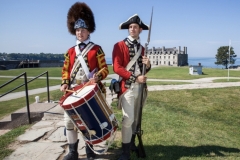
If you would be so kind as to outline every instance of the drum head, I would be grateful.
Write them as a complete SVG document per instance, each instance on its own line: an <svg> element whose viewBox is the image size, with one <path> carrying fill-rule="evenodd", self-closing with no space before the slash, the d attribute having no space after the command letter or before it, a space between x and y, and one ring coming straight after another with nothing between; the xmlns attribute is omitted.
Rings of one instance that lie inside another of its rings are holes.
<svg viewBox="0 0 240 160"><path fill-rule="evenodd" d="M77 102L78 101L87 95L92 91L93 91L93 90L96 85L87 85L89 86L85 86L85 87L80 89L76 91L78 93L76 94L77 93L72 93L63 103L63 105L66 105ZM80 92L77 91L81 90L80 91Z"/></svg>

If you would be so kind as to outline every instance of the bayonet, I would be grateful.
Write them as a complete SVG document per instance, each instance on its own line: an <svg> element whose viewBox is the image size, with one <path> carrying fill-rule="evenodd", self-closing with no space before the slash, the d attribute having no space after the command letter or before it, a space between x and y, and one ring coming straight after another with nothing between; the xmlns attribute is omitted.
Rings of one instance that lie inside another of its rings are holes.
<svg viewBox="0 0 240 160"><path fill-rule="evenodd" d="M153 11L153 7L152 7L151 20L150 19L149 31L148 35L147 44L149 44L150 40L151 33L152 21Z"/></svg>

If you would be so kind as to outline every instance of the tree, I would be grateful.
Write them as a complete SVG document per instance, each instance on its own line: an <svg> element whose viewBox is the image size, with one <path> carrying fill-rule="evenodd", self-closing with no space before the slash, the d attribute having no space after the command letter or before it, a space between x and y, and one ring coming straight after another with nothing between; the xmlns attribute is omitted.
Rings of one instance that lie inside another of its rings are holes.
<svg viewBox="0 0 240 160"><path fill-rule="evenodd" d="M220 46L222 47L218 48L218 51L216 55L215 56L216 60L215 64L220 65L226 66L225 67L225 69L227 69L229 64L235 64L236 59L233 59L238 56L236 55L235 54L235 53L232 46L231 48L230 46L230 57L229 54L229 46Z"/></svg>

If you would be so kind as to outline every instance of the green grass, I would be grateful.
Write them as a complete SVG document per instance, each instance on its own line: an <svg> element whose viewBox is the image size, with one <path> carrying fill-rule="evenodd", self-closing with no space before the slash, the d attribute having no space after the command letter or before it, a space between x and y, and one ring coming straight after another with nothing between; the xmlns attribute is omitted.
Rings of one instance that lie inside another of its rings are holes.
<svg viewBox="0 0 240 160"><path fill-rule="evenodd" d="M194 79L210 77L227 77L228 75L228 71L224 69L223 69L203 68L202 70L204 74L202 75L189 75L189 67L155 67L157 68L152 68L148 74L147 72L147 76L148 78L163 79L176 79L183 80ZM240 70L238 71L230 71L230 76L233 77L240 77Z"/></svg>
<svg viewBox="0 0 240 160"><path fill-rule="evenodd" d="M63 68L59 67L51 67L49 68L25 68L21 69L5 70L0 70L0 75L3 76L16 76L20 75L25 72L27 73L27 77L33 77L33 76L35 77L47 71L48 71L49 76L52 77L61 77L61 69Z"/></svg>
<svg viewBox="0 0 240 160"><path fill-rule="evenodd" d="M174 85L189 84L193 84L189 82L178 82L164 81L148 81L147 84L148 86L159 85ZM106 83L106 87L109 87L110 85L110 83Z"/></svg>
<svg viewBox="0 0 240 160"><path fill-rule="evenodd" d="M14 150L7 148L8 145L15 141L16 138L24 133L26 129L30 127L30 125L25 125L23 126L22 126L12 130L5 134L0 136L0 158L1 160L10 155Z"/></svg>
<svg viewBox="0 0 240 160"><path fill-rule="evenodd" d="M28 88L29 90L38 88L42 87L41 88L47 87L47 80L45 76L44 79L37 79L28 83ZM6 87L1 88L0 93L1 94L3 94L23 84L24 84L24 79L18 79L16 80L10 84L5 86ZM61 79L57 80L59 79L49 79L49 86L59 85L59 87L61 83ZM0 78L0 85L2 85L11 80L13 79L5 78ZM25 91L25 85L21 87L14 91L13 92ZM31 80L31 78L28 78L27 81Z"/></svg>
<svg viewBox="0 0 240 160"><path fill-rule="evenodd" d="M216 79L212 81L215 82L240 82L240 79L231 79L233 78L229 79L227 78L225 79Z"/></svg>
<svg viewBox="0 0 240 160"><path fill-rule="evenodd" d="M187 90L159 91L149 92L149 94L146 105L143 110L142 128L144 132L143 137L143 141L147 156L147 160L157 159L169 160L167 159L175 160L179 159L183 160L196 159L206 160L211 159L221 160L226 159L231 160L240 159L240 130L239 126L240 120L240 114L239 116L240 107L239 103L240 87L228 87L230 88L206 89ZM208 77L227 77L227 71L219 69L202 69L205 75L195 76L188 75L188 67L160 67L152 69L148 74L148 78L177 79L192 79ZM15 100L0 102L0 119L10 113L26 105L26 99L23 97ZM10 133L0 137L0 159L9 155L12 151L7 148L8 144L14 141L17 136L21 135L26 128L17 128L23 132L13 133L16 135L14 138ZM47 70L54 72L61 72L60 68L45 68L45 70L41 68L41 72L35 69L35 72L29 69L28 76L35 76ZM62 93L58 90L50 92L50 100L58 100L62 97ZM114 107L114 112L119 122L121 122L122 113ZM42 103L47 100L47 93L38 94ZM120 150L121 139L116 139L115 150ZM239 77L240 71L230 72L231 77ZM34 103L36 94L29 96L30 104ZM21 74L23 70L11 70L17 75ZM149 82L149 86L167 82ZM49 73L54 77L59 77L57 73ZM138 159L133 153L131 159ZM10 74L0 71L0 75ZM37 88L43 87L39 81Z"/></svg>
<svg viewBox="0 0 240 160"><path fill-rule="evenodd" d="M193 84L189 82L178 82L164 81L147 81L147 85L149 86L160 85L174 85L189 84Z"/></svg>
<svg viewBox="0 0 240 160"><path fill-rule="evenodd" d="M143 111L142 127L144 131L143 140L148 159L210 159L219 159L221 156L224 159L235 159L239 156L240 150L240 139L239 130L240 117L238 113L240 110L239 101L240 87L230 87L232 88L210 89L187 90L169 91L149 92L149 97ZM58 91L53 91L51 94L51 99L58 99L63 95ZM119 121L121 121L121 111L114 109L114 111ZM120 140L116 144L120 149ZM16 101L21 102L20 99L24 102L24 98L21 98ZM10 151L4 150L4 156L8 152ZM133 159L137 159L135 155L131 155Z"/></svg>
<svg viewBox="0 0 240 160"><path fill-rule="evenodd" d="M47 71L48 71L49 77L61 77L61 72L62 68L60 67L51 67L49 68L27 68L21 69L5 70L0 70L0 75L3 76L17 76L25 72L26 72L28 77L32 77L33 76L35 77ZM108 64L109 74L113 74L112 67L113 66L109 65Z"/></svg>
<svg viewBox="0 0 240 160"><path fill-rule="evenodd" d="M13 99L14 100L0 102L0 119L1 119L6 116L15 111L26 106L26 99L24 96L23 98ZM55 90L50 92L50 100L57 101L63 96L63 93L58 90ZM40 102L46 102L47 100L47 92L39 94L37 94L39 97L40 95ZM30 95L29 98L29 103L31 104L35 102L35 97L36 95Z"/></svg>
<svg viewBox="0 0 240 160"><path fill-rule="evenodd" d="M192 159L199 159L203 160L212 159L221 159L234 160L240 157L240 130L239 126L240 120L240 115L238 114L240 111L239 101L240 87L231 87L227 88L207 89L186 90L164 91L158 91L150 92L146 104L143 110L142 127L144 135L142 136L145 150L147 155L147 160L157 159L179 159L183 160ZM11 143L11 135L5 134L4 136L0 136L1 148L1 156L9 155L12 151L5 148ZM51 99L58 100L62 95L62 93L58 91L51 91ZM118 121L121 122L121 114L122 115L121 111L115 108L116 104L115 101L112 105ZM116 139L114 145L117 145L110 151L120 150L121 139ZM21 98L16 100L19 105L21 105L21 99L24 104L25 98ZM42 101L47 100L46 95L42 94L41 93ZM132 153L132 159L137 160L138 158ZM21 134L20 133L16 135L16 137ZM6 141L10 141L9 143L4 142ZM119 131L121 128L121 123L120 126Z"/></svg>
<svg viewBox="0 0 240 160"><path fill-rule="evenodd" d="M185 90L167 91L159 91L149 92L149 94L146 105L144 107L142 121L143 137L142 135L145 150L147 155L147 160L166 160L175 160L179 159L183 160L192 159L199 159L203 160L212 159L224 159L232 160L239 159L240 155L240 130L239 126L240 120L240 108L239 101L240 87L228 87L230 88L208 89ZM121 123L121 111L115 109L115 113ZM139 159L133 153L131 159L135 160ZM120 149L121 139L119 139L117 144Z"/></svg>

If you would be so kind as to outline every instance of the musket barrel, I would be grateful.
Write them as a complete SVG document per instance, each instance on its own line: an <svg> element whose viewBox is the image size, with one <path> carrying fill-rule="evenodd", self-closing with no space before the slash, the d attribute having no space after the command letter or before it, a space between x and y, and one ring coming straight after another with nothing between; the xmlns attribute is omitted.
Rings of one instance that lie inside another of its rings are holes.
<svg viewBox="0 0 240 160"><path fill-rule="evenodd" d="M139 141L138 148L138 157L139 157L143 158L147 156L146 155L142 141L142 136L143 132L141 128L142 114L142 110L144 103L144 99L145 101L144 95L146 84L147 83L141 83L143 84L139 84L139 96L138 94L139 102L138 100L136 106L138 106L137 111L137 117L136 115L137 120L137 124L135 130L135 132L137 136ZM150 43L151 28L152 24L153 8L152 9L151 19L150 21L149 32L148 36L147 43L145 43L145 48L144 55L147 56L148 47L149 41ZM142 75L145 75L146 73L146 66L147 65L143 64Z"/></svg>

